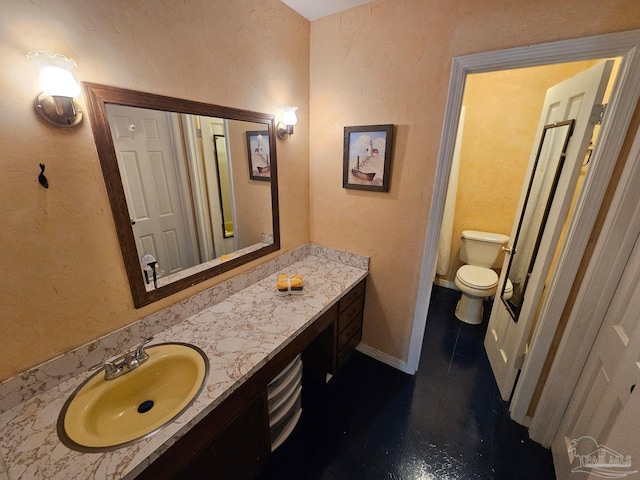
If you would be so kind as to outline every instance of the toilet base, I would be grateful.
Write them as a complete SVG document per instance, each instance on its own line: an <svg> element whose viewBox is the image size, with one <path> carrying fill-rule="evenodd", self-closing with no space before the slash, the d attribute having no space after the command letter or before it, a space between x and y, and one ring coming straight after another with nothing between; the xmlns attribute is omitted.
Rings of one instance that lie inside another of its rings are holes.
<svg viewBox="0 0 640 480"><path fill-rule="evenodd" d="M483 319L483 303L484 297L472 297L463 293L455 309L455 316L460 320L468 324L477 325L482 323Z"/></svg>

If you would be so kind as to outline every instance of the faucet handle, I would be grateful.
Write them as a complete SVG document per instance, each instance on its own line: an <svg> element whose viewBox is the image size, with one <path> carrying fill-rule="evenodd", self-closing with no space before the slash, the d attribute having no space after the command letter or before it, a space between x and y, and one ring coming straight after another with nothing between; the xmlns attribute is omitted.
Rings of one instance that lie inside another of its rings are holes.
<svg viewBox="0 0 640 480"><path fill-rule="evenodd" d="M148 355L144 349L145 345L150 342L155 338L153 337L149 337L144 340L133 348L134 352L133 355L135 359L138 363L142 363L148 359Z"/></svg>
<svg viewBox="0 0 640 480"><path fill-rule="evenodd" d="M105 380L110 380L117 377L121 372L121 368L113 361L105 361L90 367L89 368L90 371L101 369L104 369L105 375L104 374Z"/></svg>

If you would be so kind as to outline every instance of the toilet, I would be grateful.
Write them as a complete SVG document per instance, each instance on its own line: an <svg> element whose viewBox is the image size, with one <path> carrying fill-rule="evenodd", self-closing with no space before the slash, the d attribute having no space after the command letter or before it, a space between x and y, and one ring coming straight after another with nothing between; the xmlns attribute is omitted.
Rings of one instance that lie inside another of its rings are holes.
<svg viewBox="0 0 640 480"><path fill-rule="evenodd" d="M513 285L511 281L510 281L508 277L505 282L505 284L501 297L504 301L511 299L511 298L513 294Z"/></svg>
<svg viewBox="0 0 640 480"><path fill-rule="evenodd" d="M460 258L465 264L456 271L455 286L462 292L462 296L456 307L455 314L458 319L466 323L476 325L482 323L483 303L485 298L492 296L496 293L499 278L497 274L492 268L500 267L504 257L502 249L510 239L507 235L465 229L462 233L462 240L460 252ZM511 282L507 279L506 292L512 292Z"/></svg>

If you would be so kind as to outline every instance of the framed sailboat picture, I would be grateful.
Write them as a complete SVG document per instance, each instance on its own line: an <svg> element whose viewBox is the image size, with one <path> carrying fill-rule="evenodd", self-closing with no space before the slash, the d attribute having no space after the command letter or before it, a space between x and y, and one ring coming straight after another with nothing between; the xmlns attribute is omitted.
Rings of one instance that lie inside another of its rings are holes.
<svg viewBox="0 0 640 480"><path fill-rule="evenodd" d="M393 124L386 125L358 126L344 127L343 176L343 188L389 192L390 170L394 128Z"/></svg>
<svg viewBox="0 0 640 480"><path fill-rule="evenodd" d="M270 150L268 131L247 131L246 136L249 167L250 179L255 180L270 181L271 170L269 154Z"/></svg>

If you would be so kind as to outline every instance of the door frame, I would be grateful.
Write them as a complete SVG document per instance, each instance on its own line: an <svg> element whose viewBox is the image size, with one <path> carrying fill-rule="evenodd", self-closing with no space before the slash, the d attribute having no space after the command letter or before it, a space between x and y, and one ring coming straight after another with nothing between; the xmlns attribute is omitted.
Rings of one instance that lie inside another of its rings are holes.
<svg viewBox="0 0 640 480"><path fill-rule="evenodd" d="M640 95L640 30L622 32L515 48L498 51L454 57L452 65L449 89L428 224L407 363L407 373L413 373L417 371L427 318L428 307L434 278L438 244L457 128L467 74L620 56L623 58L595 150L592 155L592 164L582 190L548 296L537 327L535 337L525 363L510 406L512 418L519 423L524 423L531 399L572 284L579 266L615 164L604 160L618 157L626 132Z"/></svg>

